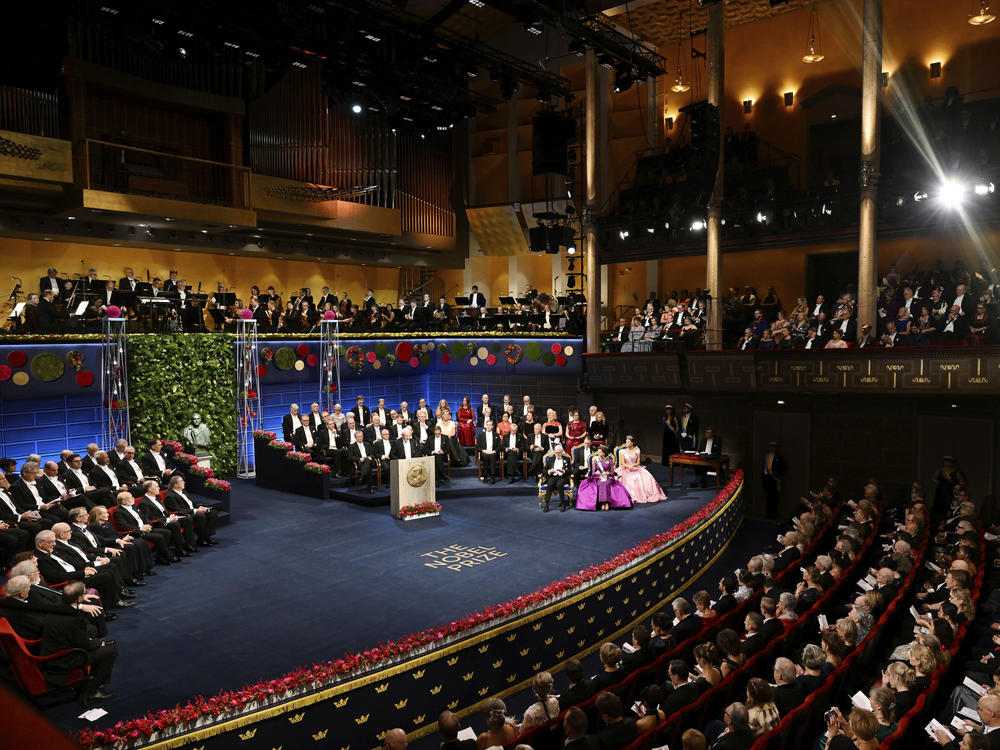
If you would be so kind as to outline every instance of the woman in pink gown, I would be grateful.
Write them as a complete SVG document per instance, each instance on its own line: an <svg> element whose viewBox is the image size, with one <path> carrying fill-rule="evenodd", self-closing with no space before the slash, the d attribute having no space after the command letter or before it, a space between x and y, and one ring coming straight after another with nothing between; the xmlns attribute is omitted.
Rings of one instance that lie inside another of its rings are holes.
<svg viewBox="0 0 1000 750"><path fill-rule="evenodd" d="M475 446L475 423L476 415L471 406L469 397L463 397L462 402L457 413L457 427L459 443L464 447Z"/></svg>
<svg viewBox="0 0 1000 750"><path fill-rule="evenodd" d="M625 445L619 452L619 464L617 472L621 482L625 487L634 503L650 503L668 499L653 476L642 465L640 461L640 451L632 436L628 435L625 440Z"/></svg>

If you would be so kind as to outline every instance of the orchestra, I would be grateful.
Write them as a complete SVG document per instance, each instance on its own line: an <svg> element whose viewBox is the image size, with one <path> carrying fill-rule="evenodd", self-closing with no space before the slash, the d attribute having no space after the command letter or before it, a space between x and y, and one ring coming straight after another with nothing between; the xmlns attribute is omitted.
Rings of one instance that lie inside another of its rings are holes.
<svg viewBox="0 0 1000 750"><path fill-rule="evenodd" d="M96 268L74 278L62 278L57 269L51 267L39 281L38 293L24 296L19 279L8 300L7 328L12 332L30 334L97 333L108 306L116 305L132 330L148 332L234 332L245 308L258 323L258 333L319 333L320 321L332 313L342 333L425 331L469 331L507 333L554 332L581 334L584 327L585 299L574 291L562 298L539 292L529 285L521 297L500 296L496 307L488 307L488 298L474 285L469 295L453 297L453 305L442 295L435 304L427 293L398 300L398 306L378 301L372 288L365 291L360 305L354 304L345 289L339 297L326 285L314 299L311 288L304 287L288 296L269 285L264 294L253 284L245 297L219 281L215 293L202 292L203 283L190 284L176 269L170 269L164 281L147 273L144 282L128 267L122 279L100 278Z"/></svg>

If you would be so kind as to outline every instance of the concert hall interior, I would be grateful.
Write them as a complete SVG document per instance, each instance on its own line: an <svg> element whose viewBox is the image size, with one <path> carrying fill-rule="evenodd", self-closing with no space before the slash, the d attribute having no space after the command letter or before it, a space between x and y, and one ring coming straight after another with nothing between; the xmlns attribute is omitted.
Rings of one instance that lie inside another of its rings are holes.
<svg viewBox="0 0 1000 750"><path fill-rule="evenodd" d="M767 750L929 747L1000 748L1000 106L1000 26L992 0L280 0L239 4L218 0L57 0L5 4L0 32L0 251L9 291L0 320L0 747L20 748L264 750L313 747L472 750Z"/></svg>

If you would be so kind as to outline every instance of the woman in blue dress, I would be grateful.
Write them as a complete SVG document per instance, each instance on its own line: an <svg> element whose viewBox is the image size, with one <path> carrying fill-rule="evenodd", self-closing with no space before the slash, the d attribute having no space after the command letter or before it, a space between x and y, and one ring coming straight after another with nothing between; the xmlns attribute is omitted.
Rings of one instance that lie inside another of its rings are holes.
<svg viewBox="0 0 1000 750"><path fill-rule="evenodd" d="M614 459L609 456L609 449L604 445L599 445L596 454L591 456L588 477L581 482L578 490L576 506L577 510L607 510L611 508L632 508L632 500L626 488L616 477Z"/></svg>

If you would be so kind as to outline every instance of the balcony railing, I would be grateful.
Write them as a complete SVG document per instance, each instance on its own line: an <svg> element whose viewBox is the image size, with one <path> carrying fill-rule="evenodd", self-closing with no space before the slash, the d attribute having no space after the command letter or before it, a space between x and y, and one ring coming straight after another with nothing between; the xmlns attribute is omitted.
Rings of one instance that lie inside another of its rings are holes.
<svg viewBox="0 0 1000 750"><path fill-rule="evenodd" d="M59 137L59 101L56 93L33 91L0 84L0 130L5 130L28 134L55 138Z"/></svg>
<svg viewBox="0 0 1000 750"><path fill-rule="evenodd" d="M87 167L85 188L131 195L173 200L250 210L250 169L241 166L133 147L88 138L85 142Z"/></svg>

